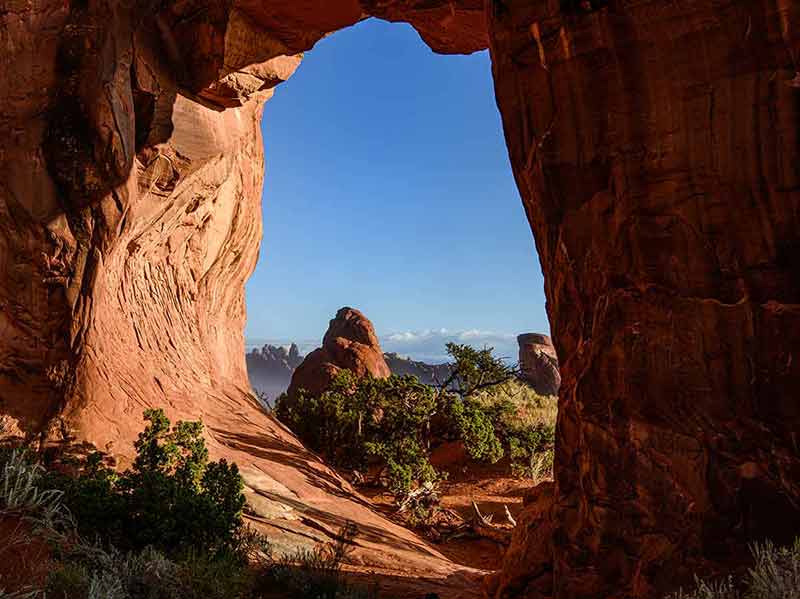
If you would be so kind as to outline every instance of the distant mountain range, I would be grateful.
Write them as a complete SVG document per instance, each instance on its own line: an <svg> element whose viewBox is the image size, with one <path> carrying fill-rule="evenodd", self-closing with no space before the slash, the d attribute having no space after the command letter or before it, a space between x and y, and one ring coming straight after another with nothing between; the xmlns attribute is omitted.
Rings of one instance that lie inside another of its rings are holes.
<svg viewBox="0 0 800 599"><path fill-rule="evenodd" d="M287 389L294 371L303 360L297 345L293 343L288 347L267 344L246 354L246 362L251 385L256 392L264 394L271 402ZM425 384L435 384L446 379L450 371L449 364L430 364L405 357L393 352L384 353L384 358L392 373L398 375L412 375Z"/></svg>
<svg viewBox="0 0 800 599"><path fill-rule="evenodd" d="M252 349L245 357L251 385L255 392L265 395L270 402L286 391L290 384L294 372L304 359L297 344L275 345L267 343L261 347ZM557 395L561 380L556 353L549 336L537 333L528 333L517 336L519 363L522 378L542 395ZM451 366L443 363L433 364L404 357L396 352L384 352L383 356L391 372L396 375L412 375L425 384L434 385L447 379ZM304 344L307 346L313 348L312 344Z"/></svg>
<svg viewBox="0 0 800 599"><path fill-rule="evenodd" d="M267 344L246 354L246 363L251 386L258 393L265 394L269 400L273 400L287 389L290 383L293 372L299 366L303 359L296 344L292 343L289 347Z"/></svg>

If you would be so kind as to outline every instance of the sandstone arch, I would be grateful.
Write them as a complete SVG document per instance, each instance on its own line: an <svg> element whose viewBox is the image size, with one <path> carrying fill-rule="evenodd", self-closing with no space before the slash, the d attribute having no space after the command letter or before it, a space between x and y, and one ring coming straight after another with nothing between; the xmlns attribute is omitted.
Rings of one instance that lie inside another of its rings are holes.
<svg viewBox="0 0 800 599"><path fill-rule="evenodd" d="M651 596L705 564L737 558L748 540L767 535L779 538L800 532L800 406L800 165L800 5L790 0L557 2L553 0L301 0L155 1L8 2L0 11L0 390L1 407L28 433L70 434L125 456L144 404L167 403L174 415L202 415L210 425L216 450L252 455L259 447L253 438L230 439L220 425L234 419L242 432L257 431L303 451L248 403L242 346L242 285L253 266L260 234L259 199L262 157L257 122L271 88L290 76L300 54L326 34L370 16L410 22L436 52L469 52L488 46L511 161L542 260L550 320L562 370L553 533L538 543L521 538L500 582L520 595L552 590L557 597ZM294 475L289 467L272 472L271 484Z"/></svg>

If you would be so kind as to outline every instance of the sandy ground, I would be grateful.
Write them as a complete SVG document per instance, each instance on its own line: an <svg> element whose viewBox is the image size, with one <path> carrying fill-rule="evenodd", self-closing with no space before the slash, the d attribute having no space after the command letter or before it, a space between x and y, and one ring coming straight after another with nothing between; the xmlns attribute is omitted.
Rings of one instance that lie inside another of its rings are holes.
<svg viewBox="0 0 800 599"><path fill-rule="evenodd" d="M473 513L472 504L473 500L484 516L492 515L494 522L507 523L504 505L515 518L522 509L522 498L525 491L533 485L532 481L511 477L508 463L504 460L492 466L470 461L458 444L449 444L436 450L431 460L438 469L447 473L447 479L440 483L441 506L456 512L466 519L471 519ZM441 542L428 537L439 552L456 564L485 571L499 569L505 548L494 541L488 539L458 538ZM360 488L360 492L369 499L381 514L399 524L406 526L404 519L398 514L392 495L380 489Z"/></svg>

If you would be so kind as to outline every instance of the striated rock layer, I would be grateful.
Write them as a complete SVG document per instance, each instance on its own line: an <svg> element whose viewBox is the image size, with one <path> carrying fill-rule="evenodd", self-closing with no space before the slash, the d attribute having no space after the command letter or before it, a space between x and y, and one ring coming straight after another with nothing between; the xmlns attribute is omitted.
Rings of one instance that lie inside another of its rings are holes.
<svg viewBox="0 0 800 599"><path fill-rule="evenodd" d="M302 53L328 32L355 23L366 15L357 2L175 2L95 0L2 3L0 16L0 412L13 418L21 432L47 440L87 441L127 462L147 406L163 406L171 418L203 418L212 455L237 461L245 477L253 516L282 550L331 539L348 519L361 529L354 561L399 580L409 572L428 580L421 588L451 588L465 597L478 593L456 566L410 532L377 515L357 493L260 408L250 394L244 359L244 285L255 264L261 232L261 193L264 168L259 119L274 86L292 75Z"/></svg>
<svg viewBox="0 0 800 599"><path fill-rule="evenodd" d="M552 509L539 506L526 523L550 519L551 535L519 527L512 557L493 589L517 596L648 597L689 577L690 569L741 557L746 542L766 536L783 542L800 530L800 463L795 437L800 426L800 283L800 5L793 0L692 1L442 0L254 0L157 2L153 0L6 1L0 14L0 406L27 434L84 439L125 458L147 405L164 405L172 417L204 417L213 451L241 462L265 523L309 537L349 516L369 524L364 558L451 576L453 567L409 534L377 516L249 399L243 349L243 286L257 256L263 159L258 123L263 102L321 36L371 15L411 22L438 52L469 52L490 45L496 91L511 161L542 261L550 321L562 375Z"/></svg>

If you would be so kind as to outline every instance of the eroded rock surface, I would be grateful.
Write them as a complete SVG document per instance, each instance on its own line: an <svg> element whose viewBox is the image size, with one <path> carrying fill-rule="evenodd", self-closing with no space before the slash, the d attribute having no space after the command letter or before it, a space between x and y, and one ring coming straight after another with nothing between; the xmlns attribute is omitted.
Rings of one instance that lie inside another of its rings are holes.
<svg viewBox="0 0 800 599"><path fill-rule="evenodd" d="M350 370L358 377L371 376L375 378L385 378L391 375L372 323L359 311L345 306L338 311L335 317L330 322L321 347L310 352L294 372L287 394L291 398L303 390L312 396L318 395L328 388L333 378L342 370Z"/></svg>
<svg viewBox="0 0 800 599"><path fill-rule="evenodd" d="M505 0L491 3L490 32L495 88L513 168L542 260L551 330L561 365L562 380L556 442L553 573L555 597L652 597L716 563L745 555L748 540L768 537L784 543L800 531L800 459L795 440L800 423L800 342L800 90L792 84L798 69L800 4L789 0L736 2L538 2Z"/></svg>
<svg viewBox="0 0 800 599"><path fill-rule="evenodd" d="M261 193L264 168L260 123L262 109L274 86L289 77L300 61L300 54L329 32L353 24L366 15L358 2L132 2L39 0L35 2L5 2L0 11L0 410L30 437L91 443L127 462L146 407L162 406L171 419L203 419L212 455L236 461L244 473L254 518L282 548L307 547L332 536L349 519L362 530L354 560L394 580L418 570L434 591L452 585L466 596L475 595L474 584L464 584L461 570L408 531L375 514L356 493L259 407L250 394L244 360L244 283L254 267L261 233Z"/></svg>
<svg viewBox="0 0 800 599"><path fill-rule="evenodd" d="M652 597L710 565L746 554L746 542L766 536L782 542L800 531L800 458L798 454L800 367L800 89L798 79L800 5L793 0L718 2L499 0L385 1L260 0L153 2L36 0L4 3L0 15L0 406L28 434L86 440L123 458L128 457L144 406L165 406L171 418L204 418L212 451L240 462L265 525L284 530L296 543L351 517L368 524L361 559L451 577L454 567L410 534L377 516L249 399L242 341L244 282L252 270L261 233L260 198L263 161L259 122L263 103L320 37L372 14L413 23L437 52L473 51L489 40L497 100L515 175L542 261L552 334L562 364L552 535L521 537L504 577L533 598L548 590L537 582L551 571L554 597ZM551 570L539 562L552 553Z"/></svg>
<svg viewBox="0 0 800 599"><path fill-rule="evenodd" d="M519 365L522 378L538 393L542 395L557 395L561 380L558 364L558 359L552 342L548 336L536 333L518 335L519 355Z"/></svg>

